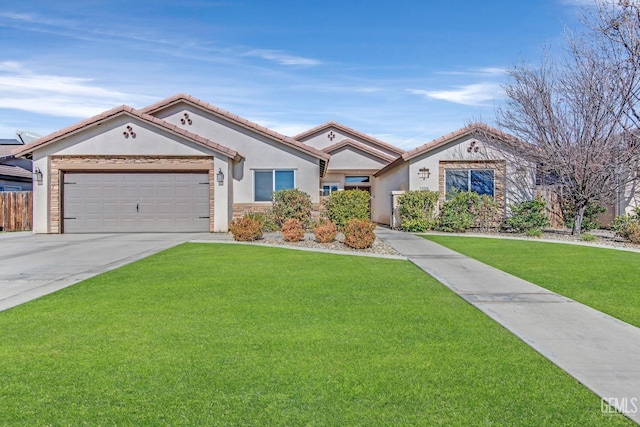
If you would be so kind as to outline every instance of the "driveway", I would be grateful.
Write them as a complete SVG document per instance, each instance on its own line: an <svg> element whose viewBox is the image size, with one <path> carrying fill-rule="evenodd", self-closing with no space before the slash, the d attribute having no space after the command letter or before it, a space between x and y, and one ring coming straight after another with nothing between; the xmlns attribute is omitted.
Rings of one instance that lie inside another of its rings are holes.
<svg viewBox="0 0 640 427"><path fill-rule="evenodd" d="M0 311L2 311L74 284L103 272L111 270L190 240L207 238L208 233L162 233L128 234L77 234L49 235L24 233L0 233Z"/></svg>

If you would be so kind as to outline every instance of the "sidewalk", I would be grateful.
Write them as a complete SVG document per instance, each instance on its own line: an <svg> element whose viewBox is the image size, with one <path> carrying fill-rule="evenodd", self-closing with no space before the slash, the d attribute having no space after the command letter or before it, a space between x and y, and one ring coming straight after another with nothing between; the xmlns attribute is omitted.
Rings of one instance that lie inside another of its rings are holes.
<svg viewBox="0 0 640 427"><path fill-rule="evenodd" d="M634 421L640 425L640 329L584 305L474 260L415 235L380 228L375 232L381 239L407 257L413 263L513 333L530 346Z"/></svg>

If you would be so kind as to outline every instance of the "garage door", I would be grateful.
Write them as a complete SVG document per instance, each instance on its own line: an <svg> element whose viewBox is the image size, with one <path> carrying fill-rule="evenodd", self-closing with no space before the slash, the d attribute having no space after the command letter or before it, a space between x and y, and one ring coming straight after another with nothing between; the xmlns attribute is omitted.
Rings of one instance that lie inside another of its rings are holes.
<svg viewBox="0 0 640 427"><path fill-rule="evenodd" d="M63 192L63 232L69 233L112 232L186 232L209 231L209 178L207 173L65 173Z"/></svg>

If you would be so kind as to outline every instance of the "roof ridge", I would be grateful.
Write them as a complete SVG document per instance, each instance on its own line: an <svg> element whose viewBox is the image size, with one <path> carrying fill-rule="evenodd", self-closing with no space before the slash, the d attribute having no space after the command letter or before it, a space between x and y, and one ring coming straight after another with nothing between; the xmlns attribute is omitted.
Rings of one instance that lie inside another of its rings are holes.
<svg viewBox="0 0 640 427"><path fill-rule="evenodd" d="M151 114L178 102L182 101L189 102L206 110L215 115L220 116L234 122L238 125L260 133L270 138L275 139L286 144L297 148L324 160L328 160L326 153L313 147L303 143L294 138L285 135L246 119L214 105L206 102L187 94L177 94L142 109L143 113Z"/></svg>
<svg viewBox="0 0 640 427"><path fill-rule="evenodd" d="M360 150L370 154L386 161L391 162L400 156L394 157L382 152L372 149L366 145L351 139L347 138L324 148L323 149L324 152L329 153L340 148L344 146L352 146Z"/></svg>
<svg viewBox="0 0 640 427"><path fill-rule="evenodd" d="M16 156L30 152L39 147L53 142L63 137L80 131L92 125L107 120L120 114L128 114L169 131L183 136L196 142L235 158L240 155L234 150L208 139L200 137L194 134L158 118L126 105L121 105L84 120L55 132L37 139L11 152Z"/></svg>

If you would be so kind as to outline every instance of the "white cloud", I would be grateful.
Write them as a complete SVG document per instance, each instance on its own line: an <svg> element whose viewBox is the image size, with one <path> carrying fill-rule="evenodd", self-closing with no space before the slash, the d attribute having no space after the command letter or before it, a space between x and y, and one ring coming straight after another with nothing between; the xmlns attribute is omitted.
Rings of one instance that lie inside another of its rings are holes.
<svg viewBox="0 0 640 427"><path fill-rule="evenodd" d="M24 68L22 64L14 62L0 62L0 91L3 95L0 99L0 108L20 110L35 113L66 117L86 117L94 115L123 103L131 103L132 95L98 86L92 79L35 73L30 70Z"/></svg>
<svg viewBox="0 0 640 427"><path fill-rule="evenodd" d="M277 50L255 49L245 53L244 56L258 57L267 60L275 62L282 65L305 66L313 66L320 65L322 62L316 59L293 56Z"/></svg>
<svg viewBox="0 0 640 427"><path fill-rule="evenodd" d="M462 86L452 90L445 90L433 91L417 89L407 89L408 92L415 95L420 95L429 98L437 99L459 104L473 106L479 106L483 105L488 101L504 98L504 93L500 85L501 84L484 82Z"/></svg>

